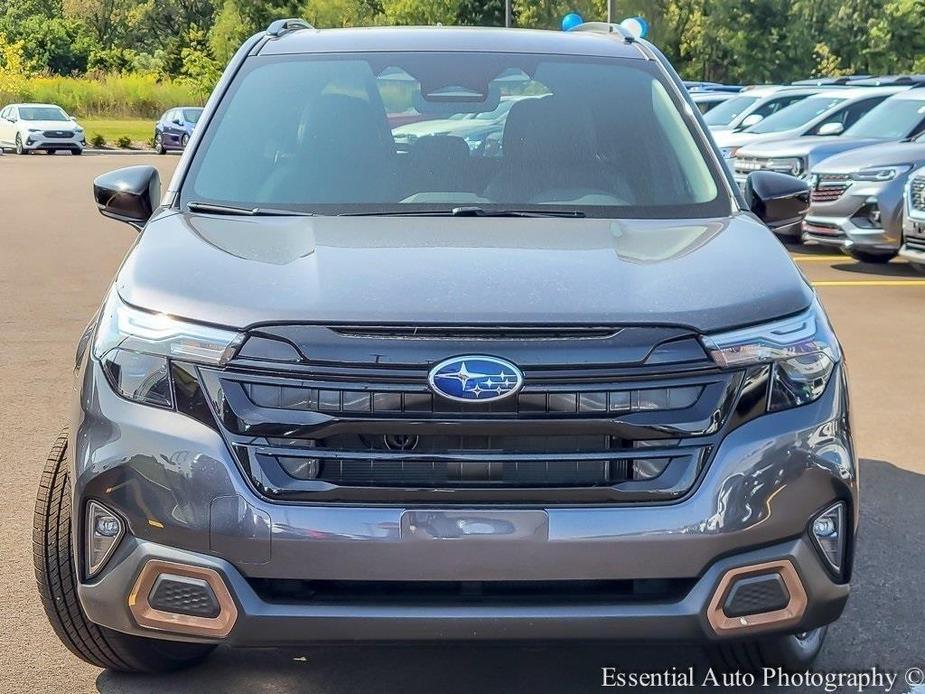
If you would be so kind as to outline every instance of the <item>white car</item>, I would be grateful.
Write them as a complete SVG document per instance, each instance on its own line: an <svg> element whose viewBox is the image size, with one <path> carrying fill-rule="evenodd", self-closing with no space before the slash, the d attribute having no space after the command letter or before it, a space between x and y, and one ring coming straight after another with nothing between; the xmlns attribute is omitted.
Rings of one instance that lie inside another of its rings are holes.
<svg viewBox="0 0 925 694"><path fill-rule="evenodd" d="M704 121L713 133L728 131L738 131L756 124L765 118L801 100L819 92L821 87L798 87L775 85L764 85L755 87L750 87L734 95L734 98L727 100L704 115Z"/></svg>
<svg viewBox="0 0 925 694"><path fill-rule="evenodd" d="M0 149L14 149L19 154L28 154L36 150L43 150L50 153L57 150L68 150L77 155L81 155L86 144L84 130L61 107L50 104L27 104L10 104L0 111Z"/></svg>

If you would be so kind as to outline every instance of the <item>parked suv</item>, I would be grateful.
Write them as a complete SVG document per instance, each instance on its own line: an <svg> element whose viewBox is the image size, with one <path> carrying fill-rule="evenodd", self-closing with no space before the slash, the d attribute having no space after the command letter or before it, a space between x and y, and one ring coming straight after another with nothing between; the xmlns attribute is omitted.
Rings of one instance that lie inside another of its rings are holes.
<svg viewBox="0 0 925 694"><path fill-rule="evenodd" d="M857 475L841 349L815 293L768 228L800 218L809 200L804 181L758 171L739 194L678 77L658 50L611 25L591 24L571 32L445 28L314 29L289 19L246 41L221 78L163 198L155 168L135 165L97 178L94 195L101 212L142 231L77 348L74 416L49 457L36 504L36 570L46 613L66 646L90 663L121 670L162 670L201 661L215 645L296 645L314 641L577 639L688 640L707 643L733 667L808 667L848 598L857 511ZM428 118L491 112L504 96L530 94L510 108L498 153L484 157L454 136L420 137L407 152L398 152L386 117L411 105Z"/></svg>
<svg viewBox="0 0 925 694"><path fill-rule="evenodd" d="M853 150L827 158L811 171L810 180L812 191L811 206L803 225L803 239L843 249L850 256L860 261L874 263L887 263L898 254L902 239L903 194L910 171L925 165L925 133L911 141L880 144Z"/></svg>
<svg viewBox="0 0 925 694"><path fill-rule="evenodd" d="M76 155L81 155L86 144L84 129L60 107L52 104L42 104L25 103L12 104L0 109L0 153L7 148L14 149L19 155L30 154L38 149L50 153L59 150L67 150Z"/></svg>
<svg viewBox="0 0 925 694"><path fill-rule="evenodd" d="M713 133L728 131L738 131L757 124L767 117L799 101L820 91L818 87L792 87L776 85L764 85L743 90L731 99L711 110L703 119Z"/></svg>
<svg viewBox="0 0 925 694"><path fill-rule="evenodd" d="M903 225L903 242L898 255L907 259L914 269L925 274L925 168L921 168L911 174L906 186Z"/></svg>

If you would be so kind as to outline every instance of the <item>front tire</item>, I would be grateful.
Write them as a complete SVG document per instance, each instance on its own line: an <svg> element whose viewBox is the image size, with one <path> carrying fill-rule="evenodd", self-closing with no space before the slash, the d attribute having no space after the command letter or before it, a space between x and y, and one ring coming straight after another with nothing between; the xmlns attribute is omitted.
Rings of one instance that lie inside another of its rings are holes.
<svg viewBox="0 0 925 694"><path fill-rule="evenodd" d="M188 134L184 134L181 139L181 145L184 150L188 144L190 137Z"/></svg>
<svg viewBox="0 0 925 694"><path fill-rule="evenodd" d="M35 573L44 610L57 636L74 655L95 666L123 672L143 672L150 673L170 671L197 664L207 657L215 646L209 645L174 642L125 634L90 622L80 604L77 593L76 563L72 553L71 532L71 497L66 457L68 438L66 429L58 437L48 457L40 482L34 513L33 548Z"/></svg>
<svg viewBox="0 0 925 694"><path fill-rule="evenodd" d="M875 264L885 264L891 261L896 256L896 252L884 254L872 253L860 250L850 249L847 252L850 257L860 262Z"/></svg>
<svg viewBox="0 0 925 694"><path fill-rule="evenodd" d="M734 641L713 646L710 654L717 667L728 672L742 672L759 673L764 668L780 668L789 672L800 672L809 669L821 651L826 637L828 626L823 626L808 632L796 635L791 634L747 641Z"/></svg>
<svg viewBox="0 0 925 694"><path fill-rule="evenodd" d="M31 150L25 149L22 142L21 136L18 132L15 139L15 150L18 155L26 155L31 153Z"/></svg>

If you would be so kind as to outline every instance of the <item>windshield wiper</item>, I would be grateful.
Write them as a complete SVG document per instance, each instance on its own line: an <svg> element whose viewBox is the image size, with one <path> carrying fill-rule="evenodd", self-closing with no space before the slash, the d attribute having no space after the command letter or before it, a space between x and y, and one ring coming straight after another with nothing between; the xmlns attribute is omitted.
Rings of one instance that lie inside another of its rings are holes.
<svg viewBox="0 0 925 694"><path fill-rule="evenodd" d="M373 212L343 213L337 216L443 216L466 217L513 217L536 218L548 217L569 218L584 218L587 214L578 210L560 210L556 209L540 210L499 209L495 210L472 206L466 206L449 209L423 210L385 210Z"/></svg>
<svg viewBox="0 0 925 694"><path fill-rule="evenodd" d="M193 212L228 215L253 216L313 216L314 213L291 210L271 208L265 208L257 207L249 208L216 204L204 202L192 201L187 204L187 208Z"/></svg>

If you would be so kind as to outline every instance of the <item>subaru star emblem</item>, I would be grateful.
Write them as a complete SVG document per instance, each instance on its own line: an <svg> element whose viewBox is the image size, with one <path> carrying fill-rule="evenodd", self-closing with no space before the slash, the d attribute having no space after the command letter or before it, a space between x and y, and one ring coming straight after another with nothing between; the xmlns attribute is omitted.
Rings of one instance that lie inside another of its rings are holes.
<svg viewBox="0 0 925 694"><path fill-rule="evenodd" d="M523 373L515 366L506 360L487 356L470 355L450 358L440 363L431 370L428 379L431 388L438 394L451 400L468 402L473 401L487 402L496 401L513 395L519 391L523 384Z"/></svg>

